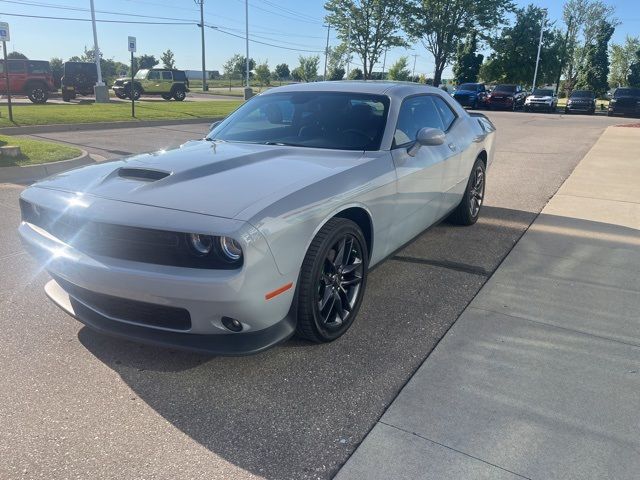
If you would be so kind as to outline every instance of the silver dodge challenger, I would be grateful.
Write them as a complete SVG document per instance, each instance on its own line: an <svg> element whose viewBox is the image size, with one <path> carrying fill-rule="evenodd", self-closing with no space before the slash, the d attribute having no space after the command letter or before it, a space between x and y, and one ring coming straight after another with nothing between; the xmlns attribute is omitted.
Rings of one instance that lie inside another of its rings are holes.
<svg viewBox="0 0 640 480"><path fill-rule="evenodd" d="M320 82L274 88L246 102L223 121L214 124L206 138L175 148L80 168L41 181L24 190L20 199L22 220L18 231L24 244L51 275L45 292L61 308L94 330L146 343L223 355L250 354L271 347L295 334L315 342L329 342L343 335L354 322L364 296L368 270L442 218L458 224L471 225L477 221L483 202L487 167L492 163L495 126L481 114L469 114L442 90L422 85L390 82Z"/></svg>

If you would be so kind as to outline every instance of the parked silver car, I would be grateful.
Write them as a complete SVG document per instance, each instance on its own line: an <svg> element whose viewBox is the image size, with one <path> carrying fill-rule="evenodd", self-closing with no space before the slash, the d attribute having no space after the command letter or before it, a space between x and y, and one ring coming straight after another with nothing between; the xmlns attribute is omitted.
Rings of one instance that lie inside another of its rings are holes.
<svg viewBox="0 0 640 480"><path fill-rule="evenodd" d="M77 169L34 184L21 194L22 223L18 229L26 247L41 259L52 278L45 291L54 302L90 328L139 341L221 354L256 353L296 334L313 341L326 342L340 337L353 324L365 292L368 269L443 217L467 226L476 222L483 204L486 171L493 158L494 125L482 114L469 114L441 90L421 85L383 82L328 82L277 87L248 101L213 129L204 140L189 142L182 147Z"/></svg>

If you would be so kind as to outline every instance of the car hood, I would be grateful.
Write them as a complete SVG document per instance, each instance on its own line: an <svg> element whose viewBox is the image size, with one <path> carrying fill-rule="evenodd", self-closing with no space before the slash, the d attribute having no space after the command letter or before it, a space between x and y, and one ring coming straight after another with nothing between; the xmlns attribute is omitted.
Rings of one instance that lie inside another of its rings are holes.
<svg viewBox="0 0 640 480"><path fill-rule="evenodd" d="M177 149L133 156L119 161L98 164L63 173L36 183L35 187L53 189L125 202L166 208L222 217L243 219L241 213L249 207L261 202L265 207L297 190L365 162L362 151L347 151L219 142L202 140L189 142Z"/></svg>

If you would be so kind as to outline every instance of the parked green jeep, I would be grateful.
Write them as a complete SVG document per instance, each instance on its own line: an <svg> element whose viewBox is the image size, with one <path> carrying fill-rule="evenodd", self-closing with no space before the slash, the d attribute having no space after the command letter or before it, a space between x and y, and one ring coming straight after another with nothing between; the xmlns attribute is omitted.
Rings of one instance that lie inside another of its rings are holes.
<svg viewBox="0 0 640 480"><path fill-rule="evenodd" d="M134 77L133 94L135 100L138 100L141 95L159 95L166 100L173 98L178 101L183 101L189 89L188 80L184 71L167 69L142 69L137 72ZM116 96L122 99L127 98L131 98L131 78L120 78L115 81L112 88Z"/></svg>

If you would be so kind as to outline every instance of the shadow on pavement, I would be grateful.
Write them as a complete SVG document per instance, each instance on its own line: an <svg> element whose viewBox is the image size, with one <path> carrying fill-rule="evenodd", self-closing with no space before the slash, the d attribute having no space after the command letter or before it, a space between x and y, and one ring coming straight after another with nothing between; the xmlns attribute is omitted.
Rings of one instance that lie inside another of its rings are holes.
<svg viewBox="0 0 640 480"><path fill-rule="evenodd" d="M138 396L168 421L211 451L237 466L269 479L331 478L354 450L409 378L431 351L486 281L487 275L427 264L422 261L444 259L459 265L477 256L486 270L493 271L533 220L536 214L486 206L480 223L467 229L440 224L424 233L395 255L411 259L407 261L386 260L371 273L365 298L358 320L344 337L330 344L318 345L294 339L274 349L252 357L216 358L144 346L103 336L86 328L80 329L79 338L85 347L120 376ZM490 255L477 253L489 243ZM418 255L420 261L410 261Z"/></svg>

